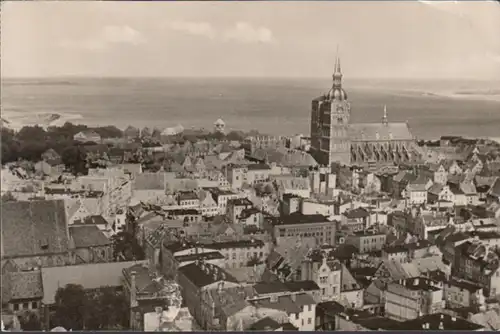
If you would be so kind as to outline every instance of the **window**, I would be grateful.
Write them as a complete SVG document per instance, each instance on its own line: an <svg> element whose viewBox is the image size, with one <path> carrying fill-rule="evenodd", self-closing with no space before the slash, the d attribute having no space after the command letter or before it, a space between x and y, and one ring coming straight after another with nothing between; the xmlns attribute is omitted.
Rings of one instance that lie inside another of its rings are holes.
<svg viewBox="0 0 500 334"><path fill-rule="evenodd" d="M301 325L304 326L304 319L301 320Z"/></svg>
<svg viewBox="0 0 500 334"><path fill-rule="evenodd" d="M236 258L236 253L232 253L232 259L235 260Z"/></svg>
<svg viewBox="0 0 500 334"><path fill-rule="evenodd" d="M310 305L308 305L308 312L311 312L312 310L312 306Z"/></svg>
<svg viewBox="0 0 500 334"><path fill-rule="evenodd" d="M18 311L19 309L19 304L15 303L14 302L13 307L14 311Z"/></svg>
<svg viewBox="0 0 500 334"><path fill-rule="evenodd" d="M37 309L38 307L38 302L32 302L32 309Z"/></svg>
<svg viewBox="0 0 500 334"><path fill-rule="evenodd" d="M308 324L311 324L312 323L312 319L310 318L308 318Z"/></svg>
<svg viewBox="0 0 500 334"><path fill-rule="evenodd" d="M25 302L24 304L23 302L23 309L29 309L29 303Z"/></svg>

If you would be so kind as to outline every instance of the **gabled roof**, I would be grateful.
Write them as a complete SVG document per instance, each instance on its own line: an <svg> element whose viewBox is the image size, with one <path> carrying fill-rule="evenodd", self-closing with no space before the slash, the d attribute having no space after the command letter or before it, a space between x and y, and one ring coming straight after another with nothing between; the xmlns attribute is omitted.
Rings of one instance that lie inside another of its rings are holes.
<svg viewBox="0 0 500 334"><path fill-rule="evenodd" d="M488 193L488 195L500 198L500 177L497 177L495 181L492 185Z"/></svg>
<svg viewBox="0 0 500 334"><path fill-rule="evenodd" d="M349 132L349 137L354 141L366 141L389 140L413 140L413 137L407 123L401 122L393 122L388 124L378 123L354 123L350 125Z"/></svg>
<svg viewBox="0 0 500 334"><path fill-rule="evenodd" d="M348 269L344 264L342 264L341 277L341 290L342 292L353 291L363 289L360 285L352 275Z"/></svg>
<svg viewBox="0 0 500 334"><path fill-rule="evenodd" d="M40 255L46 253L60 253L68 251L69 245L69 238L65 205L64 200L40 200L36 201L27 201L7 202L2 204L2 227L1 231L2 235L2 256L6 257L27 256Z"/></svg>

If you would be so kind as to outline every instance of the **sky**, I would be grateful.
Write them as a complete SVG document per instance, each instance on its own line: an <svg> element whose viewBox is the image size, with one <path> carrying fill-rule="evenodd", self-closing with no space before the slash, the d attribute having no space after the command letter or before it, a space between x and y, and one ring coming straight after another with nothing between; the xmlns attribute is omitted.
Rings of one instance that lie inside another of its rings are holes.
<svg viewBox="0 0 500 334"><path fill-rule="evenodd" d="M431 1L398 1L246 2L128 2L58 1L2 2L1 39L1 69L3 77L45 77L68 76L141 77L323 77L331 74L338 48L344 74L352 78L456 78L499 79L500 72L500 3L485 1L453 1L445 2Z"/></svg>

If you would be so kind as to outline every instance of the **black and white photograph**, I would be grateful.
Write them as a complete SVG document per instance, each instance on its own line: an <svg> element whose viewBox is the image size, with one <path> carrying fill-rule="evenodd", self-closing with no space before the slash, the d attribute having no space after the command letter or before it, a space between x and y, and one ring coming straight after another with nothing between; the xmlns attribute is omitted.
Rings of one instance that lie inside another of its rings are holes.
<svg viewBox="0 0 500 334"><path fill-rule="evenodd" d="M168 331L172 332L259 331L500 331L500 2L496 1L120 1L4 1L0 5L1 207L1 331Z"/></svg>

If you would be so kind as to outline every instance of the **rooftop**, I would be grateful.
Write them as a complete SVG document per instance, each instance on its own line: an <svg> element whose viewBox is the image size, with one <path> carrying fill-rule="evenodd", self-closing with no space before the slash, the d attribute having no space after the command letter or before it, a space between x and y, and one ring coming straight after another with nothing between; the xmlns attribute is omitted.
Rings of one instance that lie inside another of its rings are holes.
<svg viewBox="0 0 500 334"><path fill-rule="evenodd" d="M83 248L103 246L107 246L113 244L96 225L81 225L79 226L71 226L69 229L70 239L73 241L75 248Z"/></svg>
<svg viewBox="0 0 500 334"><path fill-rule="evenodd" d="M2 243L1 247L2 253L2 257L11 257L40 255L46 253L59 253L67 251L69 246L69 239L65 204L63 200L39 200L35 201L22 201L2 203Z"/></svg>
<svg viewBox="0 0 500 334"><path fill-rule="evenodd" d="M122 286L122 279L123 277L122 270L140 262L130 261L125 262L114 262L108 263L88 264L69 266L41 268L43 288L43 302L47 305L55 304L55 296L58 288L70 284L77 284L81 285L86 289L95 289L106 286L113 287L117 287Z"/></svg>
<svg viewBox="0 0 500 334"><path fill-rule="evenodd" d="M308 224L321 223L330 222L327 217L319 214L305 215L299 212L294 212L294 213L282 217L282 225L304 224Z"/></svg>
<svg viewBox="0 0 500 334"><path fill-rule="evenodd" d="M447 314L439 313L435 313L433 314L425 315L416 319L407 321L401 323L399 330L444 330L452 331L467 330L479 330L483 328L483 326L473 323L465 319L451 316Z"/></svg>
<svg viewBox="0 0 500 334"><path fill-rule="evenodd" d="M225 281L237 283L237 279L230 275L223 269L215 265L207 263L201 262L195 262L179 268L179 273L183 275L190 281L198 288L201 288L208 285L212 284L216 282Z"/></svg>
<svg viewBox="0 0 500 334"><path fill-rule="evenodd" d="M259 164L249 164L247 167L247 169L250 171L265 170L269 170L272 168L269 165L261 163L257 163Z"/></svg>

